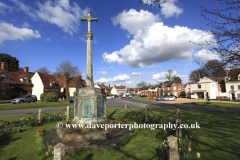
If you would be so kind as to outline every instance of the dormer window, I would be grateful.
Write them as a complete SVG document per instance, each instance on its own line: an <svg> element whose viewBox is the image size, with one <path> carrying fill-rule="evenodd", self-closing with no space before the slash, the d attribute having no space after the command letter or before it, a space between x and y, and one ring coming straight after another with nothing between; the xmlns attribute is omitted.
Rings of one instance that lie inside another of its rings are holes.
<svg viewBox="0 0 240 160"><path fill-rule="evenodd" d="M0 82L5 82L6 80L6 76L4 74L0 74Z"/></svg>
<svg viewBox="0 0 240 160"><path fill-rule="evenodd" d="M225 77L225 81L229 81L230 79L231 78Z"/></svg>
<svg viewBox="0 0 240 160"><path fill-rule="evenodd" d="M28 84L28 78L26 77L23 78L23 83L26 84Z"/></svg>
<svg viewBox="0 0 240 160"><path fill-rule="evenodd" d="M55 88L55 82L53 80L50 84L52 87L53 88Z"/></svg>

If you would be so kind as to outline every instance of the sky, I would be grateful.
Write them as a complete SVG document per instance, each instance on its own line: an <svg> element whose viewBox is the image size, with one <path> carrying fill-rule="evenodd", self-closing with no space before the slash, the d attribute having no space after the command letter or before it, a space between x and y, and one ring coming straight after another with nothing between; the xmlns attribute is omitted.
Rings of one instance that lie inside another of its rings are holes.
<svg viewBox="0 0 240 160"><path fill-rule="evenodd" d="M139 3L139 0L37 0L33 1L25 0L0 0L0 53L9 54L19 60L19 67L29 67L29 71L33 72L42 67L47 67L50 71L55 72L60 63L66 61L71 61L74 66L78 66L84 80L86 77L86 57L87 49L86 34L88 30L88 25L86 21L81 21L81 17L87 18L87 11L91 11L91 17L97 17L98 21L91 22L91 31L93 35L92 43L93 77L95 83L103 83L106 85L121 85L129 87L136 87L138 83L144 81L148 84L159 84L167 79L164 75L168 68L173 69L176 75L180 77L184 83L189 82L189 75L191 71L200 67L195 61L206 62L207 60L218 59L220 57L208 55L198 44L213 38L211 35L201 38L205 34L201 27L206 31L212 29L205 25L209 22L201 16L201 12L200 5L208 9L213 8L220 8L223 6L214 0L167 0L159 10L158 5L148 6Z"/></svg>

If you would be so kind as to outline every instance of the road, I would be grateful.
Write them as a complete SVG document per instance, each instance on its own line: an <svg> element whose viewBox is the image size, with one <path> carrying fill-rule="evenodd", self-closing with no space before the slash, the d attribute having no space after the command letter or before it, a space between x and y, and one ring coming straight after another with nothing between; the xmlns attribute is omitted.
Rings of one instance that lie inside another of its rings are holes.
<svg viewBox="0 0 240 160"><path fill-rule="evenodd" d="M235 114L240 115L240 110L234 109L219 108L195 106L191 106L180 104L160 103L162 102L148 101L140 100L132 98L121 98L119 97L115 99L110 99L106 101L106 107L109 108L122 108L127 104L129 108L134 109L138 109L145 108L145 106L149 106L149 108L159 108L170 109L174 109L178 108L182 110L202 111L212 112L221 113ZM39 108L35 108L37 109L24 109L16 110L0 111L0 116L16 115L29 114L33 114L38 112ZM56 112L64 110L66 107L64 106L62 107L55 107L41 108L42 110L42 112ZM72 106L69 108L73 110L75 108Z"/></svg>

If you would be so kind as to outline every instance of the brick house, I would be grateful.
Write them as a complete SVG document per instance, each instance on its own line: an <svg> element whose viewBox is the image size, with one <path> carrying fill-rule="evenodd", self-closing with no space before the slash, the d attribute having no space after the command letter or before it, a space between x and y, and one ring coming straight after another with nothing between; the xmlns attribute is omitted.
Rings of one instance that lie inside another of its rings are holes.
<svg viewBox="0 0 240 160"><path fill-rule="evenodd" d="M163 83L161 88L163 92L163 96L170 95L172 95L170 94L177 96L178 98L181 92L182 90L183 92L183 84L180 83L180 82L169 80L171 81L166 81Z"/></svg>
<svg viewBox="0 0 240 160"><path fill-rule="evenodd" d="M8 67L8 63L6 62L1 62L0 75L0 99L10 99L18 97L24 95L31 95L32 93L32 89L33 85L31 81L31 79L34 74L35 73L29 72L29 67L24 67L24 71L16 70L9 70Z"/></svg>
<svg viewBox="0 0 240 160"><path fill-rule="evenodd" d="M111 95L112 86L111 88L109 83L109 86L105 86L103 82L102 84L99 85L103 87L107 89L105 91L107 96L110 95Z"/></svg>
<svg viewBox="0 0 240 160"><path fill-rule="evenodd" d="M149 87L142 87L141 90L141 95L143 95L150 96Z"/></svg>

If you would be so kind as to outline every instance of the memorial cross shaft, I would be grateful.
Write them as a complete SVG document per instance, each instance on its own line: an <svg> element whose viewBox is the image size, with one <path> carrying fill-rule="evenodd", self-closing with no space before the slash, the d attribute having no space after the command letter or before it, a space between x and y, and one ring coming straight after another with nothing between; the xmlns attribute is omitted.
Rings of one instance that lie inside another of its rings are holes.
<svg viewBox="0 0 240 160"><path fill-rule="evenodd" d="M81 17L81 20L84 21L88 21L88 33L86 34L87 42L87 83L87 87L92 87L94 86L93 79L93 74L92 57L92 42L93 34L91 32L91 22L93 21L97 21L97 18L92 18L91 15L91 11L88 11L88 17L86 18Z"/></svg>

